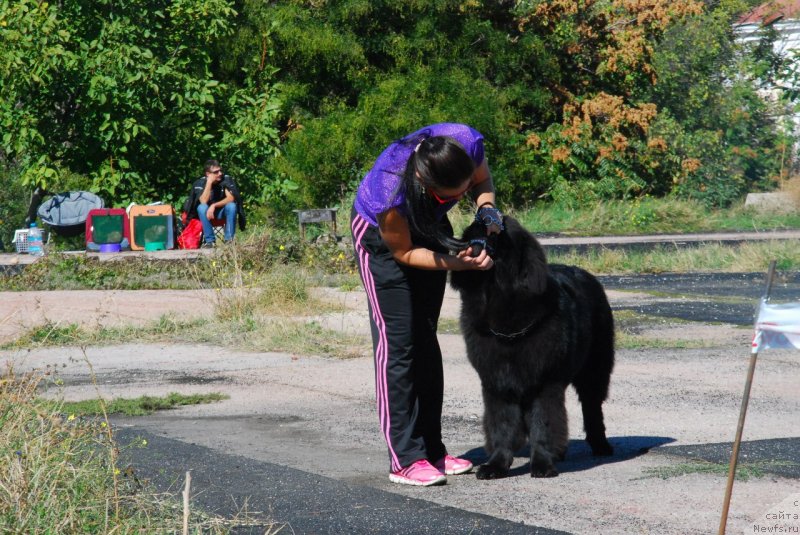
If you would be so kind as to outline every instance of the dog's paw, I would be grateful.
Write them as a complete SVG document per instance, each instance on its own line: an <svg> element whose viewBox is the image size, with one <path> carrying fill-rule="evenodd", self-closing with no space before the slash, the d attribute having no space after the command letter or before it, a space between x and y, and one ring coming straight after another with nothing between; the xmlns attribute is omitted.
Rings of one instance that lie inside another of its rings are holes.
<svg viewBox="0 0 800 535"><path fill-rule="evenodd" d="M505 477L508 475L508 470L497 467L492 465L487 464L479 467L476 473L476 477L480 480L497 479Z"/></svg>
<svg viewBox="0 0 800 535"><path fill-rule="evenodd" d="M536 465L531 465L531 469L530 473L532 478L546 478L555 477L559 475L559 473L555 466L551 464L538 464Z"/></svg>
<svg viewBox="0 0 800 535"><path fill-rule="evenodd" d="M601 440L603 441L590 442L590 446L592 450L593 456L612 456L614 452L613 448L609 442L605 439Z"/></svg>

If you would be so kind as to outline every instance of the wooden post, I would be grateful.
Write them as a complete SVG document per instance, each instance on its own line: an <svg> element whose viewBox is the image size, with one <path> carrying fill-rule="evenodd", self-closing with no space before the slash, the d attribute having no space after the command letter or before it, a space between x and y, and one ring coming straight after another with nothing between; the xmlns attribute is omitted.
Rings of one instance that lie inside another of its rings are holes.
<svg viewBox="0 0 800 535"><path fill-rule="evenodd" d="M722 513L719 526L718 535L724 535L726 531L726 526L728 517L733 485L745 420L758 353L757 351L751 353L751 355L737 427L730 462ZM770 296L773 282L776 262L772 260L769 266L766 283L766 288L763 300L768 301ZM758 319L756 316L756 323Z"/></svg>
<svg viewBox="0 0 800 535"><path fill-rule="evenodd" d="M191 481L191 474L189 470L186 473L185 487L183 493L183 503L184 507L183 516L183 535L188 535L189 531L189 512L190 514L189 504Z"/></svg>

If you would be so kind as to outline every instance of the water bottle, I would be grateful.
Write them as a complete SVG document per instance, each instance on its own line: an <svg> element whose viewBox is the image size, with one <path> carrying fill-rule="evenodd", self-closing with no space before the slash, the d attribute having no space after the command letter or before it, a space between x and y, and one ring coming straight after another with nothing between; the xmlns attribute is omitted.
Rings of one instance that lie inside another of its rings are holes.
<svg viewBox="0 0 800 535"><path fill-rule="evenodd" d="M27 237L28 249L28 253L33 256L45 256L41 229L37 227L34 221L30 226Z"/></svg>

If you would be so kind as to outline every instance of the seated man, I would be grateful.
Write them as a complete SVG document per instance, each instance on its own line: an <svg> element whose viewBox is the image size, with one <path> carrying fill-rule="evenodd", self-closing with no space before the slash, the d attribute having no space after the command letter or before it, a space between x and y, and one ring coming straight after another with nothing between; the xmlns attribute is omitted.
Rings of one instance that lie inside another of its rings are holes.
<svg viewBox="0 0 800 535"><path fill-rule="evenodd" d="M234 239L237 215L239 219L239 226L243 231L246 224L239 191L237 186L232 177L224 174L218 161L214 160L207 160L204 167L204 176L195 181L191 192L184 206L184 210L187 214L187 221L198 217L203 227L204 242L201 247L206 248L214 247L215 237L211 219L225 219L224 240L227 244Z"/></svg>

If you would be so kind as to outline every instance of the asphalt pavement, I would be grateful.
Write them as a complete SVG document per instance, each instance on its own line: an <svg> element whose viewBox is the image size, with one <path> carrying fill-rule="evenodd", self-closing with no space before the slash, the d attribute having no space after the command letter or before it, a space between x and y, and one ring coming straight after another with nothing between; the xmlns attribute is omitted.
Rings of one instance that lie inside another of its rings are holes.
<svg viewBox="0 0 800 535"><path fill-rule="evenodd" d="M233 529L234 534L254 534L273 533L284 525L289 533L313 535L368 534L452 534L553 535L570 533L506 520L364 486L356 485L304 471L239 455L231 455L199 445L164 437L136 427L118 428L115 435L123 453L122 462L130 465L133 474L162 491L171 492L177 496L184 484L186 471L191 471L193 503L207 512L229 519L243 516L243 510L251 513L252 523ZM740 454L740 463L785 478L800 479L800 437L742 442ZM643 447L617 454L607 462L621 462L640 454L651 453L681 458L691 461L703 460L712 463L725 464L730 460L731 443L697 444L686 446L670 446L651 439L633 442ZM586 468L585 464L565 462L559 466L563 474L573 468ZM511 477L525 476L523 468L512 472ZM143 440L147 440L148 448L134 447ZM570 448L583 448L572 441Z"/></svg>
<svg viewBox="0 0 800 535"><path fill-rule="evenodd" d="M743 441L740 448L739 457L741 464L762 472L796 480L800 480L800 437L750 441ZM719 464L727 464L731 458L732 445L729 441L722 443L699 444L679 446L666 446L653 451L659 454L681 457L692 460L699 460Z"/></svg>
<svg viewBox="0 0 800 535"><path fill-rule="evenodd" d="M761 298L766 294L766 273L669 273L638 275L606 276L598 277L607 289L649 292L672 298L661 302L616 307L616 310L632 310L642 314L688 321L725 323L742 326L753 325L755 311ZM769 296L772 302L800 301L800 272L777 272Z"/></svg>
<svg viewBox="0 0 800 535"><path fill-rule="evenodd" d="M242 516L244 503L250 512L265 513L273 522L235 528L235 533L261 534L284 525L289 527L280 533L344 535L348 534L439 534L556 535L565 532L540 528L408 497L345 482L276 464L224 453L201 446L156 435L142 429L124 428L116 431L116 437L136 475L163 489L183 489L186 471L192 471L191 482L194 502L208 512L227 518ZM148 448L125 447L147 439ZM253 514L254 519L266 516Z"/></svg>

